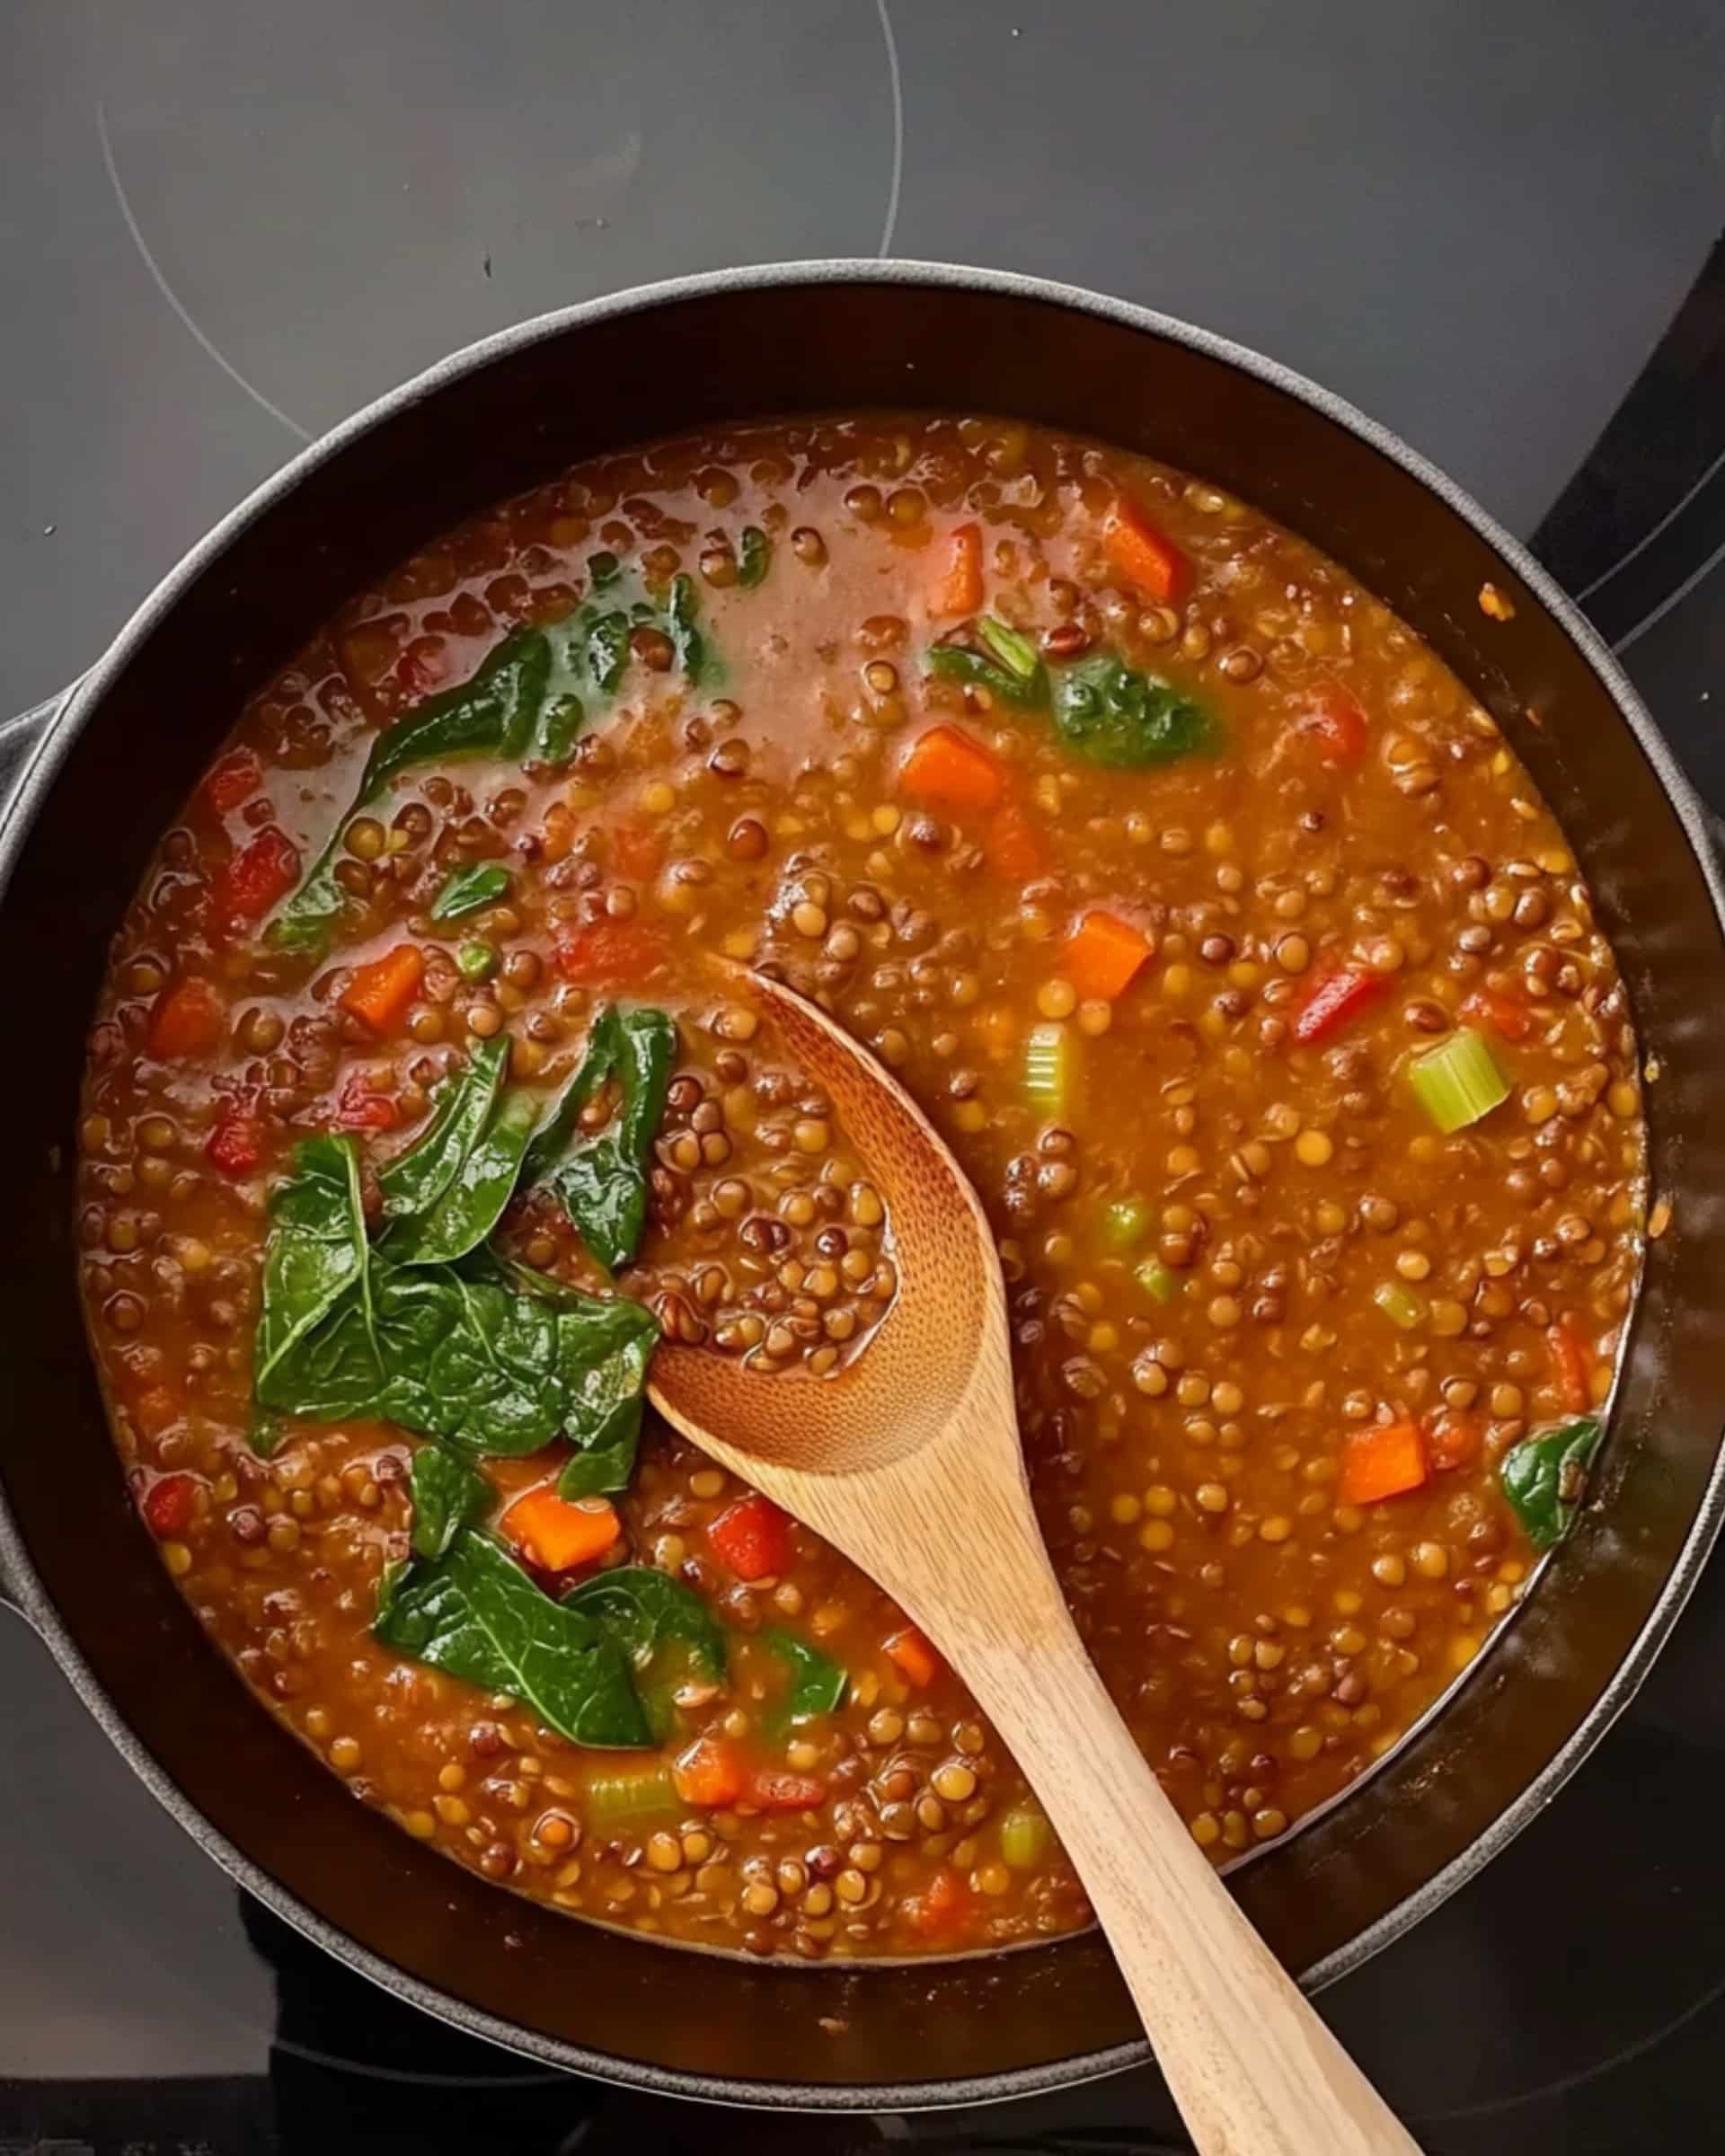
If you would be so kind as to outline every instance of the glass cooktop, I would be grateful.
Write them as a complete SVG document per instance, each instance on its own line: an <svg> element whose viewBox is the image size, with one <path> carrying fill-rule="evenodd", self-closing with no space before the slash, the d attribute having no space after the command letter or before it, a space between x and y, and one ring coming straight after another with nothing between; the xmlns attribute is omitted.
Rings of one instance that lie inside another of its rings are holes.
<svg viewBox="0 0 1725 2156"><path fill-rule="evenodd" d="M1653 18L1605 0L1383 7L1364 0L1147 6L1118 0L652 0L602 8L582 0L12 0L0 13L0 384L9 421L0 431L0 720L74 678L188 543L309 437L442 352L534 312L659 277L742 261L880 252L1002 265L1114 291L1237 337L1331 384L1446 467L1543 555L1615 644L1694 778L1725 802L1725 19L1715 0L1664 0ZM851 2152L893 2141L967 2151L1183 2151L1189 2146L1154 2070L992 2111L844 2121L712 2113L549 2072L448 2031L336 1967L240 1896L131 1779L23 1623L0 1613L0 2150L246 2152L340 2148ZM1714 1567L1640 1698L1592 1761L1512 1849L1415 1931L1323 1996L1323 2009L1433 2156L1624 2156L1724 2144L1725 1848L1711 1820L1725 1763L1725 1572Z"/></svg>

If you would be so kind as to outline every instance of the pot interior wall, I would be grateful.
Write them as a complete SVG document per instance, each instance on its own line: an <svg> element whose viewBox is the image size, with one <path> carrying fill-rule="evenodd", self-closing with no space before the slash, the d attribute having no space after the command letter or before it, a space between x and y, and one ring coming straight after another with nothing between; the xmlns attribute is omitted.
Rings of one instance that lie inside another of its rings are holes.
<svg viewBox="0 0 1725 2156"><path fill-rule="evenodd" d="M1656 1180L1677 1199L1678 1232L1655 1247L1602 1481L1609 1503L1588 1517L1509 1635L1441 1717L1329 1815L1235 1875L1240 1897L1278 1955L1301 1972L1329 1964L1473 1846L1598 1710L1704 1506L1725 1409L1725 1350L1710 1319L1725 1188L1725 1123L1705 1112L1709 1056L1725 1006L1725 951L1703 876L1648 754L1565 634L1468 524L1392 459L1293 393L1185 343L1021 294L891 280L728 288L627 310L532 339L397 407L243 528L86 698L82 731L20 847L0 924L0 964L25 993L29 1049L13 1062L12 1285L3 1326L11 1409L0 1475L31 1560L72 1639L137 1741L217 1832L320 1922L391 1965L431 2003L518 2025L521 2042L577 2063L571 2046L657 2073L804 2085L812 2100L929 2082L926 2101L962 2096L972 2076L1048 2077L1137 2033L1110 1960L1093 1940L935 1968L851 1975L700 1960L553 1916L456 1869L345 1797L331 1775L256 1707L203 1638L135 1524L102 1419L75 1298L70 1162L83 1040L109 940L146 857L245 695L350 590L463 516L591 452L722 419L803 409L905 405L1004 411L1099 435L1185 465L1258 502L1332 552L1421 632L1498 716L1568 826L1619 948L1643 1035L1665 1073L1650 1091ZM1517 605L1509 623L1488 621L1476 601L1488 578Z"/></svg>

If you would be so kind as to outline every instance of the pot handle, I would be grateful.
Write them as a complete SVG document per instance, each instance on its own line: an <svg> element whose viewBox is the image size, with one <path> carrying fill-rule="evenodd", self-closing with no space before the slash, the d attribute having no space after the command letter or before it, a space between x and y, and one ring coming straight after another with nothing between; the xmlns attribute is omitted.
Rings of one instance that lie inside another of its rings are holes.
<svg viewBox="0 0 1725 2156"><path fill-rule="evenodd" d="M0 723L0 819L4 817L22 776L41 743L61 714L77 685L75 681L36 705ZM4 1534L0 1533L0 1606L26 1616L26 1599Z"/></svg>

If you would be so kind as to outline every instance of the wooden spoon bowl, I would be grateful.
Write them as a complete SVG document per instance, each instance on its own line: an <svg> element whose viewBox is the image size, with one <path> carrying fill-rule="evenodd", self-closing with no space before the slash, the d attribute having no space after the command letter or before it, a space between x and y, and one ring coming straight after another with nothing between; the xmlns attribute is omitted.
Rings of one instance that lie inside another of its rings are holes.
<svg viewBox="0 0 1725 2156"><path fill-rule="evenodd" d="M659 1410L697 1445L813 1529L874 1578L942 1649L998 1730L1039 1795L1096 1910L1195 2142L1207 2156L1407 2156L1413 2143L1245 1921L1168 1801L1101 1683L1074 1628L1035 1520L1018 1436L1004 1294L993 1233L976 1193L922 1112L892 1077L823 1012L779 983L748 976L792 1056L829 1094L842 1128L883 1198L899 1289L878 1331L849 1363L825 1379L756 1371L714 1351L664 1345L653 1358L650 1390Z"/></svg>

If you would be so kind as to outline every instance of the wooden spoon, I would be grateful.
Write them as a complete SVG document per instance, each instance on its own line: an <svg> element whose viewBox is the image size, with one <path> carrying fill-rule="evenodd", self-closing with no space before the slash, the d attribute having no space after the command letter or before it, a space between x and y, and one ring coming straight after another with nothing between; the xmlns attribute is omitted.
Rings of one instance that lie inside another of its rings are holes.
<svg viewBox="0 0 1725 2156"><path fill-rule="evenodd" d="M1071 1621L1032 1511L1016 1426L1004 1296L993 1234L976 1194L919 1109L871 1056L816 1007L775 982L748 976L794 1060L830 1095L849 1148L864 1162L885 1203L900 1288L881 1328L853 1363L826 1380L754 1372L716 1351L661 1346L650 1367L654 1404L691 1441L813 1529L871 1575L945 1653L1032 1783L1095 1908L1184 2117L1203 2156L1418 2156L1415 2145L1257 1936L1165 1798L1092 1666Z"/></svg>

